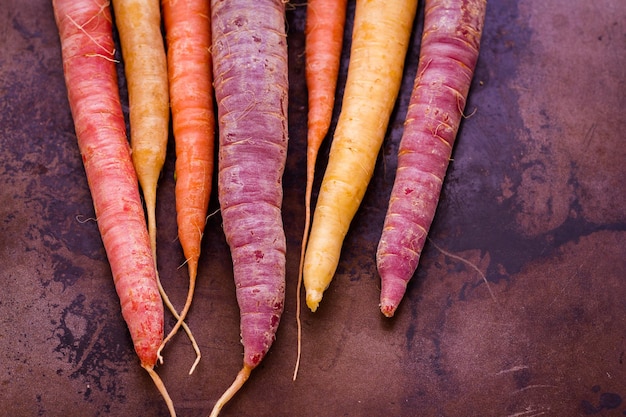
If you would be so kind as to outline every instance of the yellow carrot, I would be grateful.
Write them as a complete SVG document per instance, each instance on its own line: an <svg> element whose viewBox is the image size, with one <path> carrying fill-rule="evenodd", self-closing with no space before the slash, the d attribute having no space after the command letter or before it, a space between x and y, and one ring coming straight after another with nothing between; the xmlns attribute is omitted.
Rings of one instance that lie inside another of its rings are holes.
<svg viewBox="0 0 626 417"><path fill-rule="evenodd" d="M129 97L129 109L130 137L133 161L146 205L149 232L152 250L156 263L156 191L159 178L165 159L169 130L169 100L166 56L161 27L160 3L156 1L126 0L113 0L115 22L119 33Z"/></svg>
<svg viewBox="0 0 626 417"><path fill-rule="evenodd" d="M405 60L417 6L417 0L390 1L382 0L357 0L349 64L341 111L332 142L328 164L322 181L305 256L303 275L307 305L312 311L316 311L323 294L335 274L345 236L368 186L400 87Z"/></svg>

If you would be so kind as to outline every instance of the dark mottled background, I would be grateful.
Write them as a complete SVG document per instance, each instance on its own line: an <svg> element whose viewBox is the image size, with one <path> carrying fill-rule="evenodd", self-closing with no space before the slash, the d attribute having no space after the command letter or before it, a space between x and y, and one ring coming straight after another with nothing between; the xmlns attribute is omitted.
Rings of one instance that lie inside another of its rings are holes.
<svg viewBox="0 0 626 417"><path fill-rule="evenodd" d="M303 355L298 381L291 380L296 355L295 284L303 219L306 93L303 77L304 7L292 7L288 16L291 73L290 146L285 179L284 217L288 241L288 280L286 309L275 346L242 391L224 410L223 416L510 416L626 416L626 189L624 133L626 129L626 6L621 1L503 0L488 4L482 49L468 105L436 217L420 266L395 319L384 319L378 311L378 283L374 255L394 174L395 157L417 61L423 5L421 1L402 91L371 185L348 235L338 272L317 313L303 312ZM0 14L0 255L0 380L1 416L168 416L167 410L132 350L96 225L66 97L58 39L50 1L7 0ZM158 369L173 396L180 417L204 417L240 368L242 356L230 260L218 213L209 218L195 300L188 319L204 355L194 375L186 375L195 355L182 332L164 351L166 363ZM188 283L174 223L172 148L159 187L159 258L164 286L177 306L183 303ZM320 155L320 173L328 155L328 140ZM345 82L348 53L346 49L339 87Z"/></svg>

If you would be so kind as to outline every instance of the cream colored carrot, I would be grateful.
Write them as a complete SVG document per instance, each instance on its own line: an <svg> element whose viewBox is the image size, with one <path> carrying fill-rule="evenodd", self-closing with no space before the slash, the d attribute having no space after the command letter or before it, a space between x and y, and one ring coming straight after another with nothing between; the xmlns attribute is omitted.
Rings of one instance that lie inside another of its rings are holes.
<svg viewBox="0 0 626 417"><path fill-rule="evenodd" d="M166 56L163 37L161 31L161 20L160 3L156 1L128 0L113 0L113 7L116 25L119 33L125 73L128 88L129 106L130 138L133 162L142 191L147 211L148 227L153 254L156 263L156 193L158 181L165 159L169 130L169 100Z"/></svg>

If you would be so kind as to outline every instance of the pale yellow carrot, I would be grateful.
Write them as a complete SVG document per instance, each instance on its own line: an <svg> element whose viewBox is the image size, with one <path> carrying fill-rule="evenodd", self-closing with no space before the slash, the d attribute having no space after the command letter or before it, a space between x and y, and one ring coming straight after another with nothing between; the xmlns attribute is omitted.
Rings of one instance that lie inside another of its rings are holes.
<svg viewBox="0 0 626 417"><path fill-rule="evenodd" d="M119 33L125 73L128 88L130 135L133 162L142 191L147 213L149 234L153 253L156 263L156 193L159 177L164 164L169 132L169 102L167 65L164 42L161 30L161 20L160 3L156 1L128 0L113 0L113 7L116 25Z"/></svg>

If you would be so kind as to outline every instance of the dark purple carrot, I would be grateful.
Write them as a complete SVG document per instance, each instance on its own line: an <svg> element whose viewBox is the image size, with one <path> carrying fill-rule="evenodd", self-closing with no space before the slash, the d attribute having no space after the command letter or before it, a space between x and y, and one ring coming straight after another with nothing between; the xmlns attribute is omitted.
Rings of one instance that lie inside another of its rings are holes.
<svg viewBox="0 0 626 417"><path fill-rule="evenodd" d="M262 361L273 342L283 309L285 286L285 261L286 244L281 214L283 193L282 178L285 165L288 139L287 122L288 85L287 46L285 27L285 2L281 0L211 0L211 16L213 45L214 85L218 109L219 149L218 170L218 194L225 235L231 251L235 284L241 319L241 339L244 349L243 366L233 383L217 402L211 414L215 417L248 378L252 370Z"/></svg>
<svg viewBox="0 0 626 417"><path fill-rule="evenodd" d="M487 0L458 0L454 1L426 0L424 28L420 52L420 59L398 154L398 167L377 252L377 266L382 285L380 303L381 312L388 317L392 316L405 293L408 282L416 271L421 253L436 210L442 186L465 105L478 56Z"/></svg>

